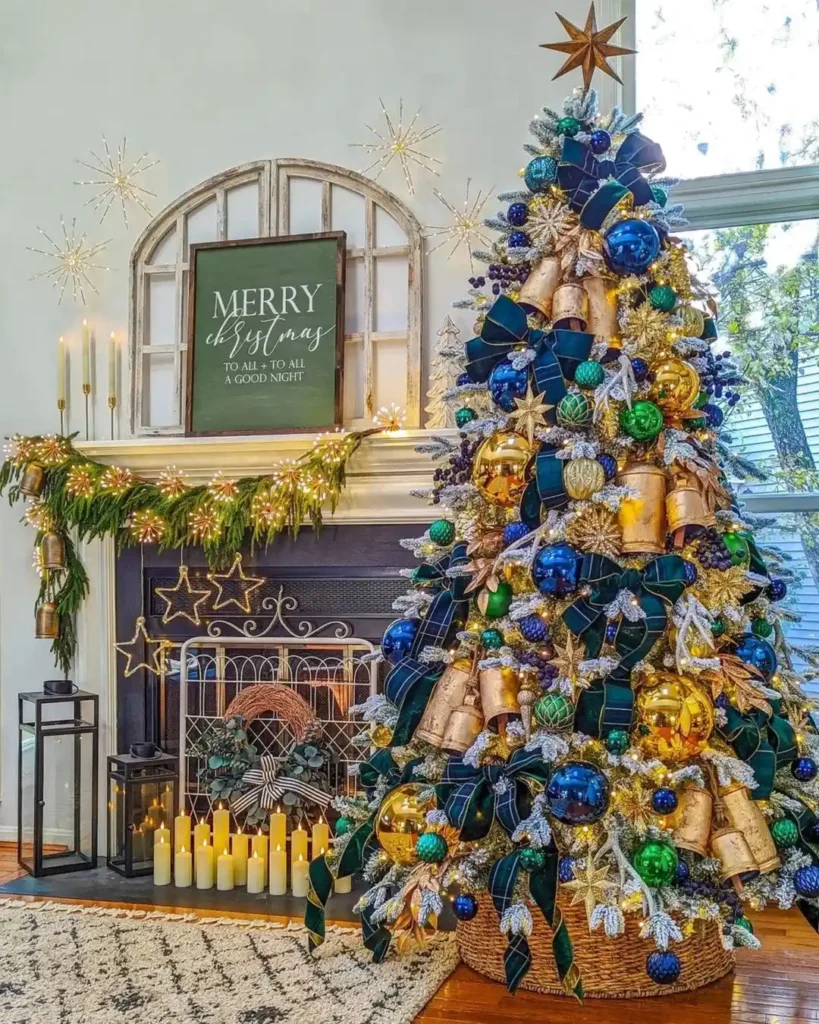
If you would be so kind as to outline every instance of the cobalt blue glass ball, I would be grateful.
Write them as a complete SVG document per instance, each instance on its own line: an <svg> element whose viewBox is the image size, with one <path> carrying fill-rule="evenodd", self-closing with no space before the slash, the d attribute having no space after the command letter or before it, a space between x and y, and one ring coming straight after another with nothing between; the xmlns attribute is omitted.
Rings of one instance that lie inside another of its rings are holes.
<svg viewBox="0 0 819 1024"><path fill-rule="evenodd" d="M553 816L559 821L568 825L583 825L592 823L600 819L608 808L610 792L609 784L603 772L593 764L580 761L567 761L557 767L550 777L546 790L546 802Z"/></svg>
<svg viewBox="0 0 819 1024"><path fill-rule="evenodd" d="M652 796L652 805L653 809L657 814L664 815L672 813L677 808L678 800L676 793L672 789L665 787L657 789Z"/></svg>
<svg viewBox="0 0 819 1024"><path fill-rule="evenodd" d="M543 192L555 181L557 174L557 163L551 156L543 155L531 159L524 172L524 181L529 190L536 193Z"/></svg>
<svg viewBox="0 0 819 1024"><path fill-rule="evenodd" d="M596 129L591 133L589 145L592 152L599 155L606 152L610 149L612 140L610 135L605 129Z"/></svg>
<svg viewBox="0 0 819 1024"><path fill-rule="evenodd" d="M577 589L580 563L578 552L564 543L545 547L538 552L532 567L532 577L541 594L560 597L573 593Z"/></svg>
<svg viewBox="0 0 819 1024"><path fill-rule="evenodd" d="M684 861L680 859L676 871L676 880L679 882L684 882L689 878L690 872L688 864Z"/></svg>
<svg viewBox="0 0 819 1024"><path fill-rule="evenodd" d="M511 233L508 240L508 246L511 248L528 248L531 244L529 237L524 231L516 231Z"/></svg>
<svg viewBox="0 0 819 1024"><path fill-rule="evenodd" d="M629 218L616 223L606 234L603 244L604 256L608 265L613 272L621 276L642 275L658 257L661 247L660 237L654 225L645 219Z"/></svg>
<svg viewBox="0 0 819 1024"><path fill-rule="evenodd" d="M727 697L724 693L720 693L714 700L714 704L716 708L726 709L730 706L730 702Z"/></svg>
<svg viewBox="0 0 819 1024"><path fill-rule="evenodd" d="M452 905L454 914L459 921L470 921L475 917L478 911L478 903L475 897L469 893L459 893L455 898Z"/></svg>
<svg viewBox="0 0 819 1024"><path fill-rule="evenodd" d="M606 453L603 453L597 456L597 461L601 466L603 468L606 479L609 480L613 479L617 471L617 460L612 456Z"/></svg>
<svg viewBox="0 0 819 1024"><path fill-rule="evenodd" d="M722 424L724 420L724 413L720 406L711 403L707 403L702 408L702 412L706 417L708 424L711 428L718 429Z"/></svg>
<svg viewBox="0 0 819 1024"><path fill-rule="evenodd" d="M778 601L783 599L787 594L787 584L782 578L772 578L768 586L767 595L771 601Z"/></svg>
<svg viewBox="0 0 819 1024"><path fill-rule="evenodd" d="M685 561L684 566L684 578L687 585L691 585L695 583L697 579L697 567L693 562Z"/></svg>
<svg viewBox="0 0 819 1024"><path fill-rule="evenodd" d="M791 765L791 772L795 779L801 782L809 782L816 778L818 769L816 761L812 758L807 756L803 756L797 758Z"/></svg>
<svg viewBox="0 0 819 1024"><path fill-rule="evenodd" d="M462 372L456 379L456 385L460 387L473 383L468 372Z"/></svg>
<svg viewBox="0 0 819 1024"><path fill-rule="evenodd" d="M494 402L505 412L509 413L516 409L515 398L522 398L527 391L528 373L526 369L515 369L508 360L503 360L493 368L488 381L488 388Z"/></svg>
<svg viewBox="0 0 819 1024"><path fill-rule="evenodd" d="M560 882L565 884L573 880L574 876L574 859L569 856L564 856L560 858L558 866L558 877Z"/></svg>
<svg viewBox="0 0 819 1024"><path fill-rule="evenodd" d="M521 539L531 532L529 527L523 522L514 522L509 524L504 528L502 537L505 547Z"/></svg>
<svg viewBox="0 0 819 1024"><path fill-rule="evenodd" d="M515 202L510 205L507 211L507 219L510 224L514 226L522 226L526 221L528 217L528 208L525 202Z"/></svg>
<svg viewBox="0 0 819 1024"><path fill-rule="evenodd" d="M660 985L672 984L678 980L681 972L681 963L679 957L671 951L656 951L647 956L646 967L646 972L650 979Z"/></svg>
<svg viewBox="0 0 819 1024"><path fill-rule="evenodd" d="M525 640L532 643L540 643L545 641L549 635L549 631L547 623L538 615L533 614L524 617L518 621L518 627Z"/></svg>
<svg viewBox="0 0 819 1024"><path fill-rule="evenodd" d="M819 896L819 866L813 865L800 868L795 872L793 882L797 893L801 896L807 898L813 898Z"/></svg>
<svg viewBox="0 0 819 1024"><path fill-rule="evenodd" d="M740 635L736 643L735 654L744 662L757 668L766 680L770 679L777 668L777 659L773 646L767 641L757 637L752 633L745 633Z"/></svg>
<svg viewBox="0 0 819 1024"><path fill-rule="evenodd" d="M649 375L650 369L648 362L641 358L638 357L631 360L632 369L635 379L639 384L645 381Z"/></svg>
<svg viewBox="0 0 819 1024"><path fill-rule="evenodd" d="M612 644L615 642L619 626L619 621L609 621L606 626L605 635L605 639L607 643Z"/></svg>
<svg viewBox="0 0 819 1024"><path fill-rule="evenodd" d="M396 664L409 655L420 625L420 619L397 619L388 626L383 635L381 644L382 652L387 660L392 664Z"/></svg>

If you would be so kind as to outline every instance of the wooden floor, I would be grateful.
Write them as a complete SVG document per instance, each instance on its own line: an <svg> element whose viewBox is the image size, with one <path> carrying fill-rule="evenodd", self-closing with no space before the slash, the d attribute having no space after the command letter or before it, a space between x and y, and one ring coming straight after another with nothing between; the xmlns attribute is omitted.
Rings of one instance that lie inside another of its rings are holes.
<svg viewBox="0 0 819 1024"><path fill-rule="evenodd" d="M567 998L544 996L523 992L511 997L502 986L486 980L461 964L416 1020L416 1024L556 1024L727 1024L815 1024L819 1021L819 939L797 911L787 912L770 910L753 918L756 932L764 946L759 952L740 951L735 974L696 992L671 997L640 1000L589 1000L582 1006ZM14 844L0 843L0 885L20 876ZM145 907L150 910L175 908Z"/></svg>

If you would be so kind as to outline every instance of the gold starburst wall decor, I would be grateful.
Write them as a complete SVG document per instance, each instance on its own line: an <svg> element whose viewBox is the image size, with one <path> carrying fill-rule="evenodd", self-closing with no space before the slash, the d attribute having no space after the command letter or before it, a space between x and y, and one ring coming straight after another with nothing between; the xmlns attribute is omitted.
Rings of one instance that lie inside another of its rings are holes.
<svg viewBox="0 0 819 1024"><path fill-rule="evenodd" d="M72 298L86 305L85 287L90 288L96 295L98 292L89 275L92 270L108 270L109 268L95 262L96 257L107 247L109 241L93 244L86 244L87 233L77 234L76 217L72 220L70 230L64 221L61 217L61 225L63 237L62 242L57 242L38 226L37 230L51 246L49 250L27 247L31 251L52 259L56 262L49 270L38 272L30 280L44 279L51 280L54 287L59 290L58 302L61 303L67 286L71 284Z"/></svg>
<svg viewBox="0 0 819 1024"><path fill-rule="evenodd" d="M116 148L116 158L112 156L106 139L103 136L104 159L97 155L94 151L90 151L90 162L76 161L101 177L91 180L78 180L73 183L84 186L99 186L100 190L85 205L91 204L95 210L102 210L100 220L102 224L113 202L119 201L126 227L128 226L128 203L135 203L150 215L151 211L143 197L155 197L156 194L135 183L134 179L155 165L160 161L156 160L145 163L149 154L145 153L129 166L126 157L127 140L123 138L122 144Z"/></svg>
<svg viewBox="0 0 819 1024"><path fill-rule="evenodd" d="M429 228L429 238L441 238L440 242L428 251L429 256L445 245L453 243L447 255L448 261L464 245L467 250L471 270L474 274L474 265L472 249L476 241L491 248L491 243L482 230L482 211L492 193L491 189L485 193L480 189L475 196L470 197L471 179L468 178L462 208L455 207L438 189L433 190L433 194L452 216L452 223L447 226Z"/></svg>
<svg viewBox="0 0 819 1024"><path fill-rule="evenodd" d="M436 175L440 172L432 165L440 165L442 161L422 151L419 147L442 130L438 124L424 129L416 128L420 112L420 108L406 126L404 124L403 99L399 100L399 107L397 124L389 114L382 100L378 99L385 124L385 131L380 131L367 124L367 128L375 137L377 141L351 144L377 156L375 160L360 172L365 174L375 169L373 177L375 181L396 157L399 161L404 177L408 193L413 196L415 190L412 174L413 165L424 169Z"/></svg>

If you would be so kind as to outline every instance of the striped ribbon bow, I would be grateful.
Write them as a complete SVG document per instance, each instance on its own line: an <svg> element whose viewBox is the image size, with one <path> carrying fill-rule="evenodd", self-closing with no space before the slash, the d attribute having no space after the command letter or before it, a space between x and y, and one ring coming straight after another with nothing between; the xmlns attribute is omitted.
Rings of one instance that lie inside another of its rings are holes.
<svg viewBox="0 0 819 1024"><path fill-rule="evenodd" d="M247 809L256 801L264 810L272 810L281 799L285 792L292 792L318 805L325 811L333 796L315 786L292 777L277 775L276 757L265 755L260 758L260 767L249 770L243 776L243 782L252 787L232 802L233 811L238 814Z"/></svg>

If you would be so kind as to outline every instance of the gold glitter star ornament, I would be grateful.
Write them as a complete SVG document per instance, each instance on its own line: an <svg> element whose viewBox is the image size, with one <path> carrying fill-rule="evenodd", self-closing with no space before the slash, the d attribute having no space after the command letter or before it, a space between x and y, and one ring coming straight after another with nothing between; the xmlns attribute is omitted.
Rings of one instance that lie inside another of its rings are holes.
<svg viewBox="0 0 819 1024"><path fill-rule="evenodd" d="M534 444L535 431L539 427L546 426L546 413L556 407L545 403L541 394L535 395L532 390L531 383L528 383L526 395L523 399L515 398L516 411L511 413L510 418L515 422L515 431L526 434L530 447Z"/></svg>
<svg viewBox="0 0 819 1024"><path fill-rule="evenodd" d="M614 45L609 42L626 19L622 18L598 31L594 3L590 7L585 26L581 29L556 12L557 16L570 38L566 41L553 43L539 44L544 48L567 54L567 59L553 78L554 80L577 68L582 68L584 91L589 90L595 69L600 70L622 84L621 80L609 63L608 58L615 56L633 54L635 50Z"/></svg>
<svg viewBox="0 0 819 1024"><path fill-rule="evenodd" d="M575 879L562 885L572 893L571 907L583 902L591 930L591 919L596 905L606 900L609 892L615 883L607 877L609 872L609 866L595 868L590 855L586 860L585 871L579 874L575 869Z"/></svg>

